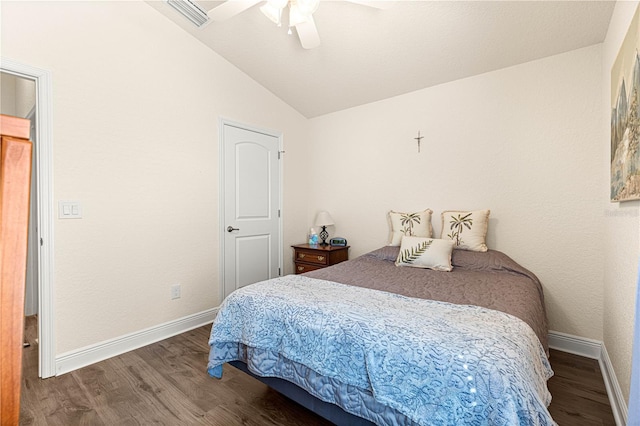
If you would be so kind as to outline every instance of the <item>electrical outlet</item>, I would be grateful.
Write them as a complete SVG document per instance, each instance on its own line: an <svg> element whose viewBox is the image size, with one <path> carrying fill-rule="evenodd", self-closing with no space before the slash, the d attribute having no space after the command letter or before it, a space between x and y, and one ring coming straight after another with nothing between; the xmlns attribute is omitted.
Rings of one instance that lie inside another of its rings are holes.
<svg viewBox="0 0 640 426"><path fill-rule="evenodd" d="M180 284L176 284L172 286L171 287L171 299L179 299L181 296L181 286Z"/></svg>

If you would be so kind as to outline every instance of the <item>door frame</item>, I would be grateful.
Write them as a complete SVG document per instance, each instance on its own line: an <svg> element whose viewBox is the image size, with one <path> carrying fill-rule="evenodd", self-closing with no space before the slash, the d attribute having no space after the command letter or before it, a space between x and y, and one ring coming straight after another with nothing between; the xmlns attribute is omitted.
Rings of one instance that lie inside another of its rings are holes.
<svg viewBox="0 0 640 426"><path fill-rule="evenodd" d="M225 200L225 182L224 173L225 167L224 160L225 156L224 139L224 126L230 126L245 130L263 134L274 137L278 139L278 177L279 183L278 188L279 200L278 207L280 214L278 219L279 231L277 236L278 240L278 267L281 275L283 271L283 219L284 215L283 208L283 175L282 158L283 136L281 132L261 128L230 120L223 117L219 117L218 124L218 136L219 147L218 151L219 159L219 194L218 198L219 244L219 290L220 304L225 299L225 264L224 260L225 250L225 240L224 236L226 231L224 222Z"/></svg>
<svg viewBox="0 0 640 426"><path fill-rule="evenodd" d="M53 203L53 117L52 75L50 71L30 66L2 57L0 61L0 71L23 78L35 81L36 91L36 121L37 145L33 148L36 159L37 174L36 178L37 198L37 220L38 236L40 241L38 261L38 322L39 354L39 377L46 378L54 376L56 368L55 354L54 311L54 244L53 220L55 210Z"/></svg>

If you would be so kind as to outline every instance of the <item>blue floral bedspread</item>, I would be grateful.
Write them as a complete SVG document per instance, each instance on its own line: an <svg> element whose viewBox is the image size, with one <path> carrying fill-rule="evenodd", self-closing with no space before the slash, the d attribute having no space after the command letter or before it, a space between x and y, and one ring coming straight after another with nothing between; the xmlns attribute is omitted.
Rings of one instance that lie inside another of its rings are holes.
<svg viewBox="0 0 640 426"><path fill-rule="evenodd" d="M508 314L484 308L414 298L295 275L291 275L243 287L231 294L223 303L212 327L208 371L212 377L222 377L222 364L236 360L245 360L254 352L263 354L259 375L282 377L282 365L276 361L283 359L327 379L322 382L357 388L372 395L377 404L391 408L418 425L555 425L546 408L552 399L545 383L553 374L542 346L532 329L521 320ZM345 410L366 418L373 417L344 406ZM314 395L327 394L327 389L308 389ZM373 416L375 422L393 424L397 422Z"/></svg>

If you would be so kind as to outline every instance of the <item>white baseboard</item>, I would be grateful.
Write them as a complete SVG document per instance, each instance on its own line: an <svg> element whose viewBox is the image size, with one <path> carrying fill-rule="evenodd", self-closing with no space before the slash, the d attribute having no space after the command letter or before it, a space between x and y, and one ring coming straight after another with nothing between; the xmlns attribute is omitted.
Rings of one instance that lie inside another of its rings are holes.
<svg viewBox="0 0 640 426"><path fill-rule="evenodd" d="M628 408L614 370L606 348L603 343L602 348L602 355L599 361L600 366L607 391L614 416L617 425L627 425Z"/></svg>
<svg viewBox="0 0 640 426"><path fill-rule="evenodd" d="M603 342L554 331L550 331L548 336L550 348L585 357L598 360L613 413L617 426L625 426L627 421L628 408L622 392L610 359L605 346Z"/></svg>
<svg viewBox="0 0 640 426"><path fill-rule="evenodd" d="M550 348L585 357L599 360L601 357L603 343L600 341L576 336L555 331L549 331L548 338Z"/></svg>
<svg viewBox="0 0 640 426"><path fill-rule="evenodd" d="M122 336L62 354L58 355L55 360L56 370L56 375L60 375L127 352L176 335L213 322L219 308L213 308L207 310Z"/></svg>

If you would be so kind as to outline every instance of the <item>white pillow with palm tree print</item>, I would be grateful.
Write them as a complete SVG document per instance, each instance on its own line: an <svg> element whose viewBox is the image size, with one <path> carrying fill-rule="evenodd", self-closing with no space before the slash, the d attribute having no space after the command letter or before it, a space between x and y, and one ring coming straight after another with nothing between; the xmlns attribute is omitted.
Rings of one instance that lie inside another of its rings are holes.
<svg viewBox="0 0 640 426"><path fill-rule="evenodd" d="M431 220L433 211L429 209L423 210L425 211L410 213L406 213L390 211L389 216L391 223L391 230L392 230L390 246L399 246L403 237L406 236L432 237L433 231Z"/></svg>
<svg viewBox="0 0 640 426"><path fill-rule="evenodd" d="M421 268L426 268L438 271L451 271L453 268L451 264L451 256L454 244L452 240L448 240L406 236L402 240L398 257L395 264L398 266L407 266Z"/></svg>
<svg viewBox="0 0 640 426"><path fill-rule="evenodd" d="M442 226L441 239L451 239L454 243L454 248L472 251L485 252L489 249L486 244L486 237L488 226L490 210L478 210L476 211L446 211L442 212Z"/></svg>

